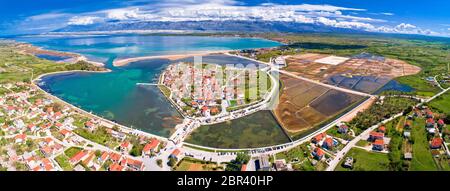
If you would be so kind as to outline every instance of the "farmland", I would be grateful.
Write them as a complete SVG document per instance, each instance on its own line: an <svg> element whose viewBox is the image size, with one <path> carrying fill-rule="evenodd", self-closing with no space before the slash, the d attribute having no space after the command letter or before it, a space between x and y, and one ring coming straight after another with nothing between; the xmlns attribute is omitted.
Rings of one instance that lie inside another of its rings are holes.
<svg viewBox="0 0 450 191"><path fill-rule="evenodd" d="M351 157L355 160L353 169L351 170L358 171L388 171L389 169L389 159L387 154L370 152L357 148L352 148L344 158L347 157ZM343 162L345 161L343 159L340 164L337 166L336 171L349 171L350 169L341 167Z"/></svg>
<svg viewBox="0 0 450 191"><path fill-rule="evenodd" d="M414 88L414 94L425 96L429 96L433 95L439 91L438 87L430 85L424 78L430 76L438 75L447 70L449 44L447 39L443 39L438 37L414 37L406 35L402 36L398 35L355 35L323 34L308 34L286 35L281 36L277 34L266 34L261 37L272 39L283 39L283 42L288 43L286 51L280 51L266 52L256 56L263 61L269 55L273 56L282 55L291 55L297 53L291 49L300 49L303 53L326 54L331 54L341 56L350 56L359 54L365 52L372 54L384 56L389 59L393 59L403 61L409 64L420 67L421 71L417 74L398 77L394 78L400 83L405 84Z"/></svg>

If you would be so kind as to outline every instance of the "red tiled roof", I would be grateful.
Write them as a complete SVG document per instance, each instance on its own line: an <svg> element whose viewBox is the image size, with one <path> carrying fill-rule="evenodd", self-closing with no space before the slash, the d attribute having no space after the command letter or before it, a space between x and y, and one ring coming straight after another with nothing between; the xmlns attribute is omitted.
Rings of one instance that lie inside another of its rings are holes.
<svg viewBox="0 0 450 191"><path fill-rule="evenodd" d="M246 171L247 165L246 164L242 164L241 169L241 171Z"/></svg>
<svg viewBox="0 0 450 191"><path fill-rule="evenodd" d="M442 145L443 141L441 138L433 138L431 142L431 146L434 147L440 147Z"/></svg>
<svg viewBox="0 0 450 191"><path fill-rule="evenodd" d="M83 151L80 151L76 154L71 158L70 157L70 162L74 163L77 162L83 158L87 153Z"/></svg>
<svg viewBox="0 0 450 191"><path fill-rule="evenodd" d="M53 139L51 137L47 137L46 139L45 137L45 142L47 142L47 144L53 142Z"/></svg>
<svg viewBox="0 0 450 191"><path fill-rule="evenodd" d="M87 121L85 124L85 126L91 127L93 124L91 121Z"/></svg>
<svg viewBox="0 0 450 191"><path fill-rule="evenodd" d="M332 138L327 138L326 137L325 142L328 146L332 146L333 145L333 141Z"/></svg>
<svg viewBox="0 0 450 191"><path fill-rule="evenodd" d="M65 136L71 133L72 132L66 129L62 129L61 131L60 129L60 134L64 135Z"/></svg>
<svg viewBox="0 0 450 191"><path fill-rule="evenodd" d="M46 154L51 154L52 152L52 148L48 146L44 146L46 147L41 148L41 151L45 153Z"/></svg>
<svg viewBox="0 0 450 191"><path fill-rule="evenodd" d="M314 153L315 152L317 156L321 156L324 155L324 151L321 149L317 147L317 148L314 149Z"/></svg>
<svg viewBox="0 0 450 191"><path fill-rule="evenodd" d="M144 152L147 152L151 150L156 148L159 144L159 141L157 139L153 139L150 143L146 144L143 149Z"/></svg>
<svg viewBox="0 0 450 191"><path fill-rule="evenodd" d="M121 155L116 153L111 153L110 156L111 160L115 161L119 161L121 157Z"/></svg>
<svg viewBox="0 0 450 191"><path fill-rule="evenodd" d="M380 126L379 129L379 131L385 132L386 129L385 126Z"/></svg>
<svg viewBox="0 0 450 191"><path fill-rule="evenodd" d="M117 163L114 163L110 165L109 168L110 171L122 171L123 169L123 167Z"/></svg>
<svg viewBox="0 0 450 191"><path fill-rule="evenodd" d="M218 113L219 111L220 110L216 107L213 107L211 110L212 113Z"/></svg>
<svg viewBox="0 0 450 191"><path fill-rule="evenodd" d="M445 124L443 120L441 119L439 119L438 122L438 124L443 125Z"/></svg>
<svg viewBox="0 0 450 191"><path fill-rule="evenodd" d="M45 158L42 160L42 162L44 165L45 170L48 171L53 170L54 168L52 164L49 159Z"/></svg>
<svg viewBox="0 0 450 191"><path fill-rule="evenodd" d="M126 164L130 166L132 166L140 168L142 166L143 162L138 160L130 159L132 158L127 158L126 160Z"/></svg>
<svg viewBox="0 0 450 191"><path fill-rule="evenodd" d="M103 152L100 158L101 158L102 161L105 161L109 156L110 155L106 152Z"/></svg>
<svg viewBox="0 0 450 191"><path fill-rule="evenodd" d="M326 134L325 132L323 133L321 133L315 136L314 139L318 141L322 140L324 136L325 138Z"/></svg>
<svg viewBox="0 0 450 191"><path fill-rule="evenodd" d="M382 139L379 139L375 140L376 141L372 144L377 145L384 145L384 140Z"/></svg>
<svg viewBox="0 0 450 191"><path fill-rule="evenodd" d="M20 139L25 140L26 139L26 135L24 134L19 134L15 136L15 139Z"/></svg>
<svg viewBox="0 0 450 191"><path fill-rule="evenodd" d="M370 131L370 136L377 137L384 137L384 133L373 131L371 133Z"/></svg>
<svg viewBox="0 0 450 191"><path fill-rule="evenodd" d="M128 148L130 144L130 142L126 141L124 142L122 142L121 147L124 148Z"/></svg>
<svg viewBox="0 0 450 191"><path fill-rule="evenodd" d="M428 123L433 123L434 124L435 123L434 119L430 118L425 121Z"/></svg>
<svg viewBox="0 0 450 191"><path fill-rule="evenodd" d="M179 149L175 149L171 154L171 155L176 156L178 156L180 154L180 150Z"/></svg>

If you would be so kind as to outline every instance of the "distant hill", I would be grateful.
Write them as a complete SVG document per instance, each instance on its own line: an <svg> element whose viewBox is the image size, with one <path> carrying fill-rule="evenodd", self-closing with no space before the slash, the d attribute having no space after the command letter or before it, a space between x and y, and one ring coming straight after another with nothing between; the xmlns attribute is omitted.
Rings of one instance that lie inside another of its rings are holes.
<svg viewBox="0 0 450 191"><path fill-rule="evenodd" d="M184 30L207 31L241 32L292 32L297 33L310 32L333 33L359 33L363 34L368 32L351 29L337 28L323 25L298 23L292 22L278 22L256 21L193 21L171 22L149 21L140 22L110 22L87 25L72 25L53 31L54 32L78 32L101 31L139 30Z"/></svg>

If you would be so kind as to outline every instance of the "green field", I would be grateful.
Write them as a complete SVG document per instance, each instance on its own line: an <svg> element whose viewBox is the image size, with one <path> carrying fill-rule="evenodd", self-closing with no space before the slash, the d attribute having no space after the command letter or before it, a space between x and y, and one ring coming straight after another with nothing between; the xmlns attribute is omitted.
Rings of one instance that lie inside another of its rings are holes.
<svg viewBox="0 0 450 191"><path fill-rule="evenodd" d="M438 170L438 169L435 162L434 161L429 148L429 144L427 140L427 133L424 127L425 125L425 120L422 118L416 118L414 121L412 126L411 137L414 141L414 143L412 147L413 151L413 158L411 162L410 169L408 170L415 171L425 171Z"/></svg>
<svg viewBox="0 0 450 191"><path fill-rule="evenodd" d="M388 171L389 169L389 164L390 162L387 154L370 152L357 148L352 148L343 159L336 168L335 170L338 171L352 171L350 170L357 171ZM356 160L353 165L353 169L344 168L342 167L342 163L344 162L346 157L350 157L350 156L354 158L354 160Z"/></svg>
<svg viewBox="0 0 450 191"><path fill-rule="evenodd" d="M413 37L405 35L355 35L333 34L323 34L317 33L315 34L294 34L284 35L276 34L265 34L260 36L270 39L281 38L286 40L291 44L287 46L287 51L274 50L257 56L259 60L267 61L271 57L282 55L288 55L296 53L295 49L299 49L303 52L331 54L342 56L350 56L364 52L380 55L390 58L402 60L414 65L421 67L422 71L416 75L397 78L399 82L409 85L415 89L414 93L419 95L430 96L437 93L439 89L428 84L424 78L430 76L438 75L447 70L448 57L450 44L447 39L431 37Z"/></svg>
<svg viewBox="0 0 450 191"><path fill-rule="evenodd" d="M85 62L81 61L75 64L71 64L57 63L49 60L41 59L31 55L27 55L19 53L16 47L10 44L0 44L0 71L2 71L0 77L0 83L12 82L23 81L28 82L31 78L35 78L42 74L60 71L77 70L90 70L95 71L102 70L102 68L94 66Z"/></svg>
<svg viewBox="0 0 450 191"><path fill-rule="evenodd" d="M70 158L77 154L78 152L82 151L82 148L76 147L72 147L68 148L68 149L64 151L65 155Z"/></svg>
<svg viewBox="0 0 450 191"><path fill-rule="evenodd" d="M444 114L450 115L450 92L448 92L436 98L431 102L429 104L432 108L437 110L441 113L446 113Z"/></svg>
<svg viewBox="0 0 450 191"><path fill-rule="evenodd" d="M84 138L99 144L106 146L110 148L114 148L118 146L119 144L118 140L111 135L111 134L107 132L107 128L105 127L99 127L92 131L92 132L84 128L78 128L73 131Z"/></svg>
<svg viewBox="0 0 450 191"><path fill-rule="evenodd" d="M60 156L55 157L56 162L58 163L61 168L65 171L69 171L73 170L73 168L70 163L68 157L62 154L58 155Z"/></svg>
<svg viewBox="0 0 450 191"><path fill-rule="evenodd" d="M219 166L215 163L206 161L203 161L187 157L185 157L177 164L176 171L214 171L223 170L223 167Z"/></svg>

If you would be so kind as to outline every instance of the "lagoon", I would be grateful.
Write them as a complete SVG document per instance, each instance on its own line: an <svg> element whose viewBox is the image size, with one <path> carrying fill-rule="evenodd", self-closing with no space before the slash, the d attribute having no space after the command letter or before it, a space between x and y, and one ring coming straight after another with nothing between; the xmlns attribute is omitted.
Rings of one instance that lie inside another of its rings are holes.
<svg viewBox="0 0 450 191"><path fill-rule="evenodd" d="M121 35L119 36L53 37L20 37L15 40L28 42L46 49L79 53L93 60L104 62L106 67L112 70L107 73L91 73L75 72L49 75L41 78L41 87L50 93L70 103L87 111L91 111L95 114L117 122L121 124L142 130L156 135L168 137L174 130L175 125L181 121L182 117L155 86L137 86L136 83L156 83L160 73L168 64L175 62L165 59L154 59L135 62L123 67L113 67L112 63L114 59L140 56L174 54L182 54L186 52L210 50L231 50L270 47L281 45L276 42L261 39L249 38L239 38L184 36L161 36ZM248 60L238 59L221 55L214 55L202 58L204 62L220 62L217 64L248 64Z"/></svg>

